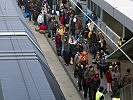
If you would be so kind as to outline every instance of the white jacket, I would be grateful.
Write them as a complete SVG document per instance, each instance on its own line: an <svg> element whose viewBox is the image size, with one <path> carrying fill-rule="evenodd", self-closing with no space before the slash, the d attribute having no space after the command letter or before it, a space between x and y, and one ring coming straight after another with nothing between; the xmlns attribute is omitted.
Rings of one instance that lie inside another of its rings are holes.
<svg viewBox="0 0 133 100"><path fill-rule="evenodd" d="M39 14L38 19L37 17L37 21L40 25L40 23L44 23L44 18L43 14Z"/></svg>

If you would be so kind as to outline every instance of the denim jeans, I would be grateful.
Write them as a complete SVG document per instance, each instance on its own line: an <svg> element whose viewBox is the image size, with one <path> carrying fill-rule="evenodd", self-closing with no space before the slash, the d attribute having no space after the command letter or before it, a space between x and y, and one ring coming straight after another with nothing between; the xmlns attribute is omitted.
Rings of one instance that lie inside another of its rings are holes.
<svg viewBox="0 0 133 100"><path fill-rule="evenodd" d="M51 30L51 37L54 38L55 36L55 30Z"/></svg>
<svg viewBox="0 0 133 100"><path fill-rule="evenodd" d="M56 5L52 5L52 10L56 11Z"/></svg>

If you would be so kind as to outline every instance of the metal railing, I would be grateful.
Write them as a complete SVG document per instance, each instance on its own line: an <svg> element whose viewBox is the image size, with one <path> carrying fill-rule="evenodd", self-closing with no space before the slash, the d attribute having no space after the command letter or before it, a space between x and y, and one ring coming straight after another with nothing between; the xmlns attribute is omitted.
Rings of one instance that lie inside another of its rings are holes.
<svg viewBox="0 0 133 100"><path fill-rule="evenodd" d="M122 88L121 87L120 96L120 100L133 100L133 83L131 84L130 84Z"/></svg>

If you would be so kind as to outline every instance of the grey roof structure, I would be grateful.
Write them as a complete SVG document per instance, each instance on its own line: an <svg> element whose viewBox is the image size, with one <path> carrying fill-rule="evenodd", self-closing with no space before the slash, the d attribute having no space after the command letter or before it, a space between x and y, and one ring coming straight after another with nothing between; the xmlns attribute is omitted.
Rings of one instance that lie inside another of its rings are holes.
<svg viewBox="0 0 133 100"><path fill-rule="evenodd" d="M125 26L131 31L133 32L133 14L131 12L133 9L133 4L132 0L126 0L126 3L125 0L114 0L116 1L112 0L93 0L93 2L99 6L99 7L103 9L107 12L113 17Z"/></svg>
<svg viewBox="0 0 133 100"><path fill-rule="evenodd" d="M55 78L50 70L45 58L42 53L35 38L33 34L28 27L25 20L22 15L21 12L17 6L16 0L0 0L0 100L65 100L64 96Z"/></svg>

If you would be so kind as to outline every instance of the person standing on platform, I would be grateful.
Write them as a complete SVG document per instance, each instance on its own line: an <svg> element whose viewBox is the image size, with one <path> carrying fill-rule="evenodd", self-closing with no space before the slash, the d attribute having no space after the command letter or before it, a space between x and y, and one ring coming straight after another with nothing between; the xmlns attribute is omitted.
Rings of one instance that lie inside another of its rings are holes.
<svg viewBox="0 0 133 100"><path fill-rule="evenodd" d="M97 19L97 17L94 11L93 10L89 17L91 18L92 21L93 19L94 23Z"/></svg>
<svg viewBox="0 0 133 100"><path fill-rule="evenodd" d="M63 43L64 49L63 54L64 62L65 60L65 65L68 66L70 62L70 45L67 39L68 38L64 38Z"/></svg>
<svg viewBox="0 0 133 100"><path fill-rule="evenodd" d="M107 82L107 89L108 93L112 92L111 86L112 80L112 75L111 71L113 67L114 66L109 66L109 68L106 72L105 75Z"/></svg>
<svg viewBox="0 0 133 100"><path fill-rule="evenodd" d="M99 88L101 81L100 77L99 76L99 72L97 71L96 70L94 78L92 80L91 84L91 88L92 92L91 90L92 98L91 96L92 100L95 100L97 89Z"/></svg>
<svg viewBox="0 0 133 100"><path fill-rule="evenodd" d="M61 35L57 32L55 36L55 41L56 45L57 55L60 56L61 54L61 48L62 50L61 46L62 47Z"/></svg>
<svg viewBox="0 0 133 100"><path fill-rule="evenodd" d="M84 76L85 81L84 92L84 96L85 100L87 98L88 88L89 90L89 97L91 98L92 97L91 94L91 82L95 74L95 72L93 66L89 66L89 68L85 71Z"/></svg>
<svg viewBox="0 0 133 100"><path fill-rule="evenodd" d="M44 18L42 13L40 11L40 15L39 13L37 20L39 26L41 25L39 24L44 24Z"/></svg>

